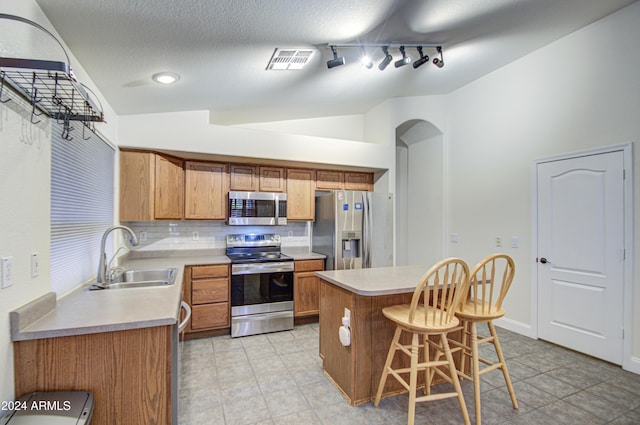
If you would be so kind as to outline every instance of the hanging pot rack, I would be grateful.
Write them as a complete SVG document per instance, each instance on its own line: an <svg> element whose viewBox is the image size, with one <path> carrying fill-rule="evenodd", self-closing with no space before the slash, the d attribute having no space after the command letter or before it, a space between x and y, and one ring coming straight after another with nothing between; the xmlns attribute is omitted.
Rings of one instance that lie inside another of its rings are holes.
<svg viewBox="0 0 640 425"><path fill-rule="evenodd" d="M56 120L63 125L63 137L67 138L71 129L70 121L80 121L86 126L92 128L95 122L104 122L104 114L102 106L98 98L84 85L77 80L72 70L69 57L63 45L50 31L38 24L23 17L0 13L0 19L9 19L30 25L42 31L55 40L62 49L66 58L66 62L46 60L0 57L0 102L5 103L11 100L4 93L6 85L11 86L15 91L32 105L31 122L35 124L39 122L38 116L44 114Z"/></svg>

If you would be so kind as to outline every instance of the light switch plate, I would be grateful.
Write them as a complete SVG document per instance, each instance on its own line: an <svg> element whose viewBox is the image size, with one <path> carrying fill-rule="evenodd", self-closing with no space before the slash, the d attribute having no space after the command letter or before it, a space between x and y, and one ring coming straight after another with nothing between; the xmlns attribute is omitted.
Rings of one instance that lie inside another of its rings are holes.
<svg viewBox="0 0 640 425"><path fill-rule="evenodd" d="M34 278L38 276L39 276L39 270L40 266L39 259L39 253L36 252L31 254L31 277Z"/></svg>
<svg viewBox="0 0 640 425"><path fill-rule="evenodd" d="M1 286L3 289L13 285L13 257L3 257L0 262L1 269Z"/></svg>

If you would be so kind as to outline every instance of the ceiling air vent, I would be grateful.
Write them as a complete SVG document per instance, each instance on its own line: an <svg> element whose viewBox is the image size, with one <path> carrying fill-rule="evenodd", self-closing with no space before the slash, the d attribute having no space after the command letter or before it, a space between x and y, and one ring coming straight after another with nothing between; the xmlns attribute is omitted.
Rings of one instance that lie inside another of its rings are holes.
<svg viewBox="0 0 640 425"><path fill-rule="evenodd" d="M276 48L267 66L266 70L300 70L309 62L315 50L307 49L291 49L281 50Z"/></svg>

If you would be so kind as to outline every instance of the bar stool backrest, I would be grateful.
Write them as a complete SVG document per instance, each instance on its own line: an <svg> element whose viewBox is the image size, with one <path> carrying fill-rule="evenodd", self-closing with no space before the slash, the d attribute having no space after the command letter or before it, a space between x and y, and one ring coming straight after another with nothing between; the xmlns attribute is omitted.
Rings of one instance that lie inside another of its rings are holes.
<svg viewBox="0 0 640 425"><path fill-rule="evenodd" d="M486 257L482 260L471 270L468 289L463 301L463 311L479 315L494 315L502 312L502 303L512 283L515 271L515 267L513 259L509 256L505 254L493 254Z"/></svg>
<svg viewBox="0 0 640 425"><path fill-rule="evenodd" d="M424 326L443 326L453 321L455 313L467 290L469 271L467 264L463 260L456 258L448 258L433 265L423 276L414 291L410 307L409 318L410 323L420 320Z"/></svg>

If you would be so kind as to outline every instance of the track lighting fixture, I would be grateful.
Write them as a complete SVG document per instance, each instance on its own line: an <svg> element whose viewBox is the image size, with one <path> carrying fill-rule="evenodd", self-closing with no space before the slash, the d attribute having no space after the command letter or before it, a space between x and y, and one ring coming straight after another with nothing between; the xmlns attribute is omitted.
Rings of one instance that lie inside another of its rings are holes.
<svg viewBox="0 0 640 425"><path fill-rule="evenodd" d="M423 54L423 46L419 46L418 45L417 50L420 56L420 58L416 60L413 64L413 68L416 69L429 61L429 56Z"/></svg>
<svg viewBox="0 0 640 425"><path fill-rule="evenodd" d="M344 65L345 63L345 58L343 57L338 57L337 54L337 47L335 46L331 46L332 51L333 55L333 59L328 61L327 62L327 66L329 69L333 68L337 66Z"/></svg>
<svg viewBox="0 0 640 425"><path fill-rule="evenodd" d="M333 55L333 59L327 61L327 67L332 68L345 64L345 57L338 57L337 48L358 48L361 52L361 62L367 69L371 69L373 65L372 58L366 54L372 51L372 48L381 48L383 55L382 61L378 65L378 70L384 71L393 60L393 55L388 51L391 49L396 49L401 53L401 58L393 63L396 69L411 63L412 59L407 53L406 48L415 48L420 57L412 63L414 70L430 62L430 57L423 51L426 49L435 49L437 53L431 63L441 69L444 65L442 46L434 44L410 43L403 43L393 42L393 43L359 44L342 44L330 45Z"/></svg>
<svg viewBox="0 0 640 425"><path fill-rule="evenodd" d="M410 63L411 61L411 57L406 55L405 48L404 46L400 46L399 50L402 55L402 58L394 63L395 67L398 68L406 65Z"/></svg>
<svg viewBox="0 0 640 425"><path fill-rule="evenodd" d="M381 71L385 69L393 59L393 57L389 54L388 49L386 46L382 46L382 50L385 56L381 63L380 63L378 67Z"/></svg>
<svg viewBox="0 0 640 425"><path fill-rule="evenodd" d="M433 60L433 64L438 67L441 68L444 66L443 56L442 54L442 50L441 46L437 46L437 52L438 52L440 56L439 60L438 58L434 58Z"/></svg>

